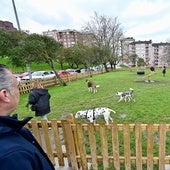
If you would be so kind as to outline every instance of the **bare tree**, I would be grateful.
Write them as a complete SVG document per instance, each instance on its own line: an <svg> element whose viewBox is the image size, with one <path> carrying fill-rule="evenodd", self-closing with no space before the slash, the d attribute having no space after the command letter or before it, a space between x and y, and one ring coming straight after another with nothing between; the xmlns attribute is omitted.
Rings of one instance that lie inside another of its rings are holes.
<svg viewBox="0 0 170 170"><path fill-rule="evenodd" d="M94 17L92 17L90 21L83 27L83 32L89 35L90 33L93 37L93 41L91 41L91 45L100 49L99 58L101 63L104 64L104 65L107 71L107 63L110 62L111 66L114 65L114 67L118 64L121 59L120 46L120 42L123 37L123 33L119 23L117 17L114 18L103 15L98 15L95 11L94 13Z"/></svg>

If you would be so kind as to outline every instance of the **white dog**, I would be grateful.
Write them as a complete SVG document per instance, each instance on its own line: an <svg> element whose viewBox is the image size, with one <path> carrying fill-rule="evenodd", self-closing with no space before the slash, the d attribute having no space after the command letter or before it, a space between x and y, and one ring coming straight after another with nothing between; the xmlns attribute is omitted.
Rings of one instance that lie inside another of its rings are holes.
<svg viewBox="0 0 170 170"><path fill-rule="evenodd" d="M88 91L92 93L96 93L97 92L97 88L100 86L95 84L97 83L92 82L88 80L86 80L87 88L88 86Z"/></svg>
<svg viewBox="0 0 170 170"><path fill-rule="evenodd" d="M118 102L122 101L123 100L126 102L128 98L129 103L132 99L135 103L135 100L133 96L134 90L135 89L130 88L130 91L121 92L117 92L116 95L120 97L119 101Z"/></svg>
<svg viewBox="0 0 170 170"><path fill-rule="evenodd" d="M113 120L111 116L110 115L111 112L116 113L115 111L109 108L105 107L100 107L102 108L96 108L87 110L79 111L75 114L75 118L82 117L80 118L85 118L92 123L94 122L95 123L97 119L98 118L102 116L104 116L104 117L106 124L109 124L109 121L113 122Z"/></svg>

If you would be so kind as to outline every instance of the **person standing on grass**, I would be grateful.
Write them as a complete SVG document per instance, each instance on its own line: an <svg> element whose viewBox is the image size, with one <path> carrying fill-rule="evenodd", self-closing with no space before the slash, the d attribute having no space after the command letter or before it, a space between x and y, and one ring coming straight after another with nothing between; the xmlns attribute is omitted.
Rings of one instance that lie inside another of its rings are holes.
<svg viewBox="0 0 170 170"><path fill-rule="evenodd" d="M18 120L17 114L11 115L13 111L17 108L19 101L19 83L16 78L12 73L7 66L0 64L0 147L1 145L0 153L0 170L56 170L46 154L28 129L24 127L27 123L32 117L28 117L22 120Z"/></svg>
<svg viewBox="0 0 170 170"><path fill-rule="evenodd" d="M164 64L162 72L163 76L164 77L165 77L166 71L166 66Z"/></svg>
<svg viewBox="0 0 170 170"><path fill-rule="evenodd" d="M32 85L32 88L29 94L29 97L27 107L30 103L32 105L31 108L32 111L35 111L35 115L36 117L39 116L43 119L41 120L47 120L47 114L50 113L50 100L51 96L48 92L48 90L43 88L43 87L39 81L40 80L35 80Z"/></svg>

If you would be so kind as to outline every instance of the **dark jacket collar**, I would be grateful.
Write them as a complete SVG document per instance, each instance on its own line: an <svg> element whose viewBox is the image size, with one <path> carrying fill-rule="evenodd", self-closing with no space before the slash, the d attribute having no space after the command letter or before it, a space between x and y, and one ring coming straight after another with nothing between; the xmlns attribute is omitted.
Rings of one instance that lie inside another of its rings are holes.
<svg viewBox="0 0 170 170"><path fill-rule="evenodd" d="M33 117L27 117L22 120L18 120L17 114L16 114L12 116L0 116L0 135L16 131L20 130L22 127L26 125L26 123Z"/></svg>

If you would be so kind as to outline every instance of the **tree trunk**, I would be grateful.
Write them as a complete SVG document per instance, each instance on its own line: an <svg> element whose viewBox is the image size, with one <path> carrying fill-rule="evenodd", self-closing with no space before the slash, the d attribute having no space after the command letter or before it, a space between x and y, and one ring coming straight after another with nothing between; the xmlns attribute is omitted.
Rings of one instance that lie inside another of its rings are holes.
<svg viewBox="0 0 170 170"><path fill-rule="evenodd" d="M54 72L60 83L61 84L64 86L67 86L66 82L60 77L55 69L53 61L50 59L47 61L50 67L51 67Z"/></svg>

